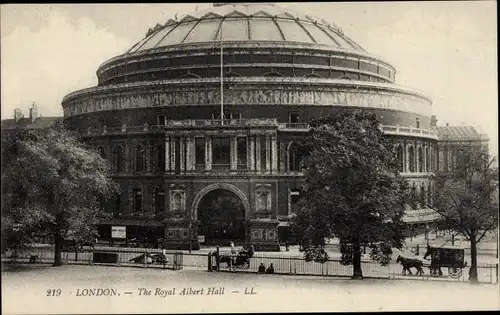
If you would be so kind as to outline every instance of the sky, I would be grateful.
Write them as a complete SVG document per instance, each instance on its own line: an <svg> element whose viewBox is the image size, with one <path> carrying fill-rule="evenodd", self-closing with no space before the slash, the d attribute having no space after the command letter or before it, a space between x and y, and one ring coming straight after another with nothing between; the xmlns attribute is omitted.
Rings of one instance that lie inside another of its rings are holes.
<svg viewBox="0 0 500 315"><path fill-rule="evenodd" d="M396 83L419 89L433 99L432 111L438 117L438 125L472 125L478 127L490 136L490 152L498 156L497 10L495 1L437 1L407 2L331 2L279 3L284 7L333 22L349 36L369 52L390 62L397 69ZM163 24L177 13L180 20L185 14L211 7L211 3L175 3L171 4L115 4L1 5L1 119L12 118L14 108L22 108L27 116L27 108L35 101L43 116L62 115L61 100L69 92L97 85L96 70L101 63L115 56L123 53L144 37L147 30L158 23Z"/></svg>

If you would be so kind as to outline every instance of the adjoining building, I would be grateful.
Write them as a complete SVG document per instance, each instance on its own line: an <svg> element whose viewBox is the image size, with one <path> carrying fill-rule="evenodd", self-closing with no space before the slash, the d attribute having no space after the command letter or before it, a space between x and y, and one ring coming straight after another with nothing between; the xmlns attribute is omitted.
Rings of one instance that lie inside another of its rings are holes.
<svg viewBox="0 0 500 315"><path fill-rule="evenodd" d="M57 116L46 117L42 117L38 110L37 106L34 102L28 110L29 114L26 118L21 108L16 108L14 111L14 115L12 119L6 119L1 121L2 139L10 133L15 132L21 130L45 130L49 128L59 121L63 121L63 117Z"/></svg>
<svg viewBox="0 0 500 315"><path fill-rule="evenodd" d="M375 113L385 134L393 140L395 153L401 162L400 170L410 183L413 193L429 199L432 188L431 178L438 166L438 134L431 124L431 99L417 90L396 84L396 70L389 62L366 51L334 24L270 4L216 4L209 10L196 12L151 28L144 38L124 53L103 63L97 70L98 86L73 92L63 98L64 121L112 163L114 179L120 184L121 193L107 205L114 218L100 223L100 238L112 238L111 229L125 231L127 240L146 238L158 240L168 248L199 248L201 242L213 238L252 243L257 250L279 250L279 244L287 239L288 222L296 211L299 188L303 181L300 164L303 154L295 143L307 133L309 119L347 110L361 109ZM227 219L214 205L223 199L232 215ZM408 214L423 210L420 204L409 205Z"/></svg>

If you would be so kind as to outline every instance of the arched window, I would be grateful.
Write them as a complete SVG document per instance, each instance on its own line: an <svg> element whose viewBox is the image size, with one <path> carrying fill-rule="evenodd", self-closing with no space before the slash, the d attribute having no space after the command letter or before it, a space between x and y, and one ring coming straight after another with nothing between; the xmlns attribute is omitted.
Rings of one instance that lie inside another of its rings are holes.
<svg viewBox="0 0 500 315"><path fill-rule="evenodd" d="M316 73L309 73L307 74L303 77L310 78L321 78L323 77Z"/></svg>
<svg viewBox="0 0 500 315"><path fill-rule="evenodd" d="M103 146L99 146L98 149L98 154L104 159L106 159L106 155L105 150Z"/></svg>
<svg viewBox="0 0 500 315"><path fill-rule="evenodd" d="M411 188L411 209L416 210L417 208L417 198L416 187L414 183L413 186Z"/></svg>
<svg viewBox="0 0 500 315"><path fill-rule="evenodd" d="M265 73L262 75L265 77L283 77L283 74L280 73L276 71L273 71Z"/></svg>
<svg viewBox="0 0 500 315"><path fill-rule="evenodd" d="M418 158L419 168L418 170L421 174L424 170L424 166L423 151L421 147L419 147L418 150Z"/></svg>
<svg viewBox="0 0 500 315"><path fill-rule="evenodd" d="M397 160L399 164L399 171L402 172L404 171L404 167L403 152L403 147L402 145L398 145L396 149L397 159Z"/></svg>
<svg viewBox="0 0 500 315"><path fill-rule="evenodd" d="M422 184L420 188L420 195L419 199L420 203L420 208L424 208L426 205L426 190L424 184Z"/></svg>
<svg viewBox="0 0 500 315"><path fill-rule="evenodd" d="M410 173L411 172L415 172L415 157L414 150L412 146L411 145L408 149L409 168Z"/></svg>
<svg viewBox="0 0 500 315"><path fill-rule="evenodd" d="M306 155L303 149L300 148L298 144L292 142L289 147L288 154L288 170L291 172L297 172L301 171L301 164L303 159Z"/></svg>
<svg viewBox="0 0 500 315"><path fill-rule="evenodd" d="M177 211L181 211L182 209L182 197L179 193L175 193L173 196L172 208L171 210L175 212Z"/></svg>
<svg viewBox="0 0 500 315"><path fill-rule="evenodd" d="M123 148L120 146L118 146L114 148L113 153L113 168L116 173L119 173L124 172L124 159Z"/></svg>
<svg viewBox="0 0 500 315"><path fill-rule="evenodd" d="M133 193L134 199L133 199L134 201L133 208L136 213L142 213L142 193L141 189L134 189Z"/></svg>
<svg viewBox="0 0 500 315"><path fill-rule="evenodd" d="M155 213L157 214L164 211L165 209L165 193L162 187L157 187L155 188L154 203Z"/></svg>
<svg viewBox="0 0 500 315"><path fill-rule="evenodd" d="M426 147L426 161L425 166L426 172L430 172L430 168L431 160L429 147Z"/></svg>
<svg viewBox="0 0 500 315"><path fill-rule="evenodd" d="M432 202L433 198L432 193L432 188L431 183L428 184L427 195L427 204L431 206L432 206Z"/></svg>
<svg viewBox="0 0 500 315"><path fill-rule="evenodd" d="M194 73L189 72L179 77L182 79L187 78L199 79L202 78L198 75Z"/></svg>
<svg viewBox="0 0 500 315"><path fill-rule="evenodd" d="M144 152L145 154L143 147L139 145L137 145L135 149L135 170L136 172L140 172L144 171Z"/></svg>
<svg viewBox="0 0 500 315"><path fill-rule="evenodd" d="M115 195L114 200L114 213L115 215L123 213L122 212L122 202L121 193L119 193Z"/></svg>
<svg viewBox="0 0 500 315"><path fill-rule="evenodd" d="M227 74L224 74L224 77L241 77L243 76L239 73L235 72L230 71L232 72L228 72Z"/></svg>
<svg viewBox="0 0 500 315"><path fill-rule="evenodd" d="M165 147L162 145L161 145L157 147L156 154L156 168L157 172L164 172L165 170Z"/></svg>

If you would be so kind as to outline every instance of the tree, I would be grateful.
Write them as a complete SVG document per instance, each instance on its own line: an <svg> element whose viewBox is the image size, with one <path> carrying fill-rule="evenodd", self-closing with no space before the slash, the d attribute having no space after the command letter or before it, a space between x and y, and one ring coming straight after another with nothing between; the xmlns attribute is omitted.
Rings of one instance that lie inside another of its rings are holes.
<svg viewBox="0 0 500 315"><path fill-rule="evenodd" d="M95 228L100 218L105 216L102 206L102 201L110 196L117 190L117 186L110 180L108 163L99 154L80 142L74 134L66 130L62 124L53 127L42 134L14 140L16 150L12 151L16 155L8 160L2 173L2 217L8 219L12 226L21 226L25 231L47 229L53 235L55 245L54 266L62 265L61 253L64 241L68 239L78 239L90 237L95 234Z"/></svg>
<svg viewBox="0 0 500 315"><path fill-rule="evenodd" d="M426 206L432 209L441 216L442 223L448 228L462 234L470 242L471 258L470 280L473 284L478 282L477 273L477 245L485 236L488 232L494 230L498 225L498 172L490 167L495 159L489 159L488 155L478 148L468 147L460 151L457 157L457 167L452 173L439 174L436 178L434 191L432 197L433 203Z"/></svg>
<svg viewBox="0 0 500 315"><path fill-rule="evenodd" d="M341 243L342 263L353 265L353 279L363 278L361 267L361 248L366 245L371 249L370 257L384 265L390 262L393 247L402 248L403 244L405 225L402 220L408 189L406 182L399 174L397 161L390 140L385 138L374 115L358 111L346 112L312 121L308 135L301 145L307 148L309 155L304 158L303 165L305 179L300 200L301 211L298 216L304 230L305 248L305 256L306 260L325 261L329 258L324 250L325 238L338 237Z"/></svg>

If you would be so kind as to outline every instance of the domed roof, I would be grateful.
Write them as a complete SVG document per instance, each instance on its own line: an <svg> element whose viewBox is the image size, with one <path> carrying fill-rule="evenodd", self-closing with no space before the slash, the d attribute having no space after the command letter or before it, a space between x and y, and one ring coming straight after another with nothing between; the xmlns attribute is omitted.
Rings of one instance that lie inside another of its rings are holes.
<svg viewBox="0 0 500 315"><path fill-rule="evenodd" d="M362 47L343 34L341 29L323 20L319 20L272 4L257 3L253 4L235 3L214 4L214 7L207 10L193 12L177 20L170 19L163 25L157 24L154 28L149 30L145 38L133 46L127 53L134 53L156 48L181 44L200 43L219 41L221 37L225 41L254 41L295 42L324 45L339 49L345 49L366 52Z"/></svg>

